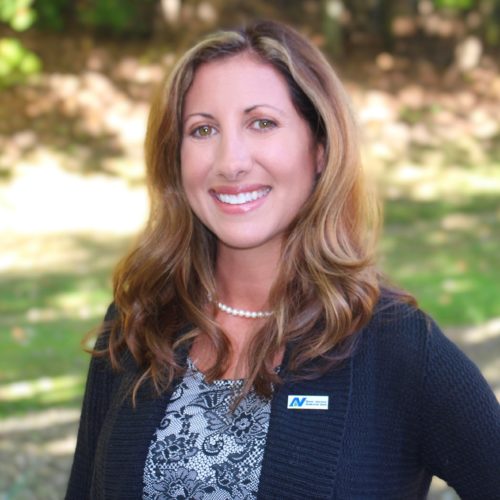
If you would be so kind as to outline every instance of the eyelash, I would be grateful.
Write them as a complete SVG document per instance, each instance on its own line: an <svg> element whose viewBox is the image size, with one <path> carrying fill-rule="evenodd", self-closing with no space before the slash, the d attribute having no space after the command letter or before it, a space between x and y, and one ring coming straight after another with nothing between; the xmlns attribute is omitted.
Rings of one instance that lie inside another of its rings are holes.
<svg viewBox="0 0 500 500"><path fill-rule="evenodd" d="M253 129L261 131L268 130L276 127L278 125L273 120L266 118L260 118L262 119L257 119L252 122L252 126L260 122L260 123L265 122L269 125L263 128L256 127L252 127Z"/></svg>
<svg viewBox="0 0 500 500"><path fill-rule="evenodd" d="M262 132L276 127L277 126L276 122L270 119L266 118L259 118L261 119L256 119L251 122L251 128L260 132ZM215 127L208 125L202 125L193 129L189 134L191 136L198 139L203 139L212 136L215 129ZM209 133L206 135L201 135L200 131L204 129L209 129ZM261 128L255 125L260 124L266 123L267 125Z"/></svg>
<svg viewBox="0 0 500 500"><path fill-rule="evenodd" d="M189 134L191 136L195 138L202 139L209 137L214 134L212 133L215 129L213 126L209 125L202 125L193 129ZM210 129L210 133L207 135L201 135L199 131L203 129Z"/></svg>

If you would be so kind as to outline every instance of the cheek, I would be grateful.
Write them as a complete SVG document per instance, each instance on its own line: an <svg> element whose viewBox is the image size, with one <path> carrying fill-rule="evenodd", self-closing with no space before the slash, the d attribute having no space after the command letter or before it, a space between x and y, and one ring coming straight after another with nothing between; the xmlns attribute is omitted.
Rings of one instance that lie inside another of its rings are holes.
<svg viewBox="0 0 500 500"><path fill-rule="evenodd" d="M182 171L182 185L184 192L186 198L191 208L196 212L199 198L198 191L198 184L191 174L191 172Z"/></svg>
<svg viewBox="0 0 500 500"><path fill-rule="evenodd" d="M291 174L304 181L308 180L309 178L314 179L317 168L317 155L310 132L306 125L296 127L295 133L289 135L286 140L281 146L279 153L282 162L286 168L290 169Z"/></svg>
<svg viewBox="0 0 500 500"><path fill-rule="evenodd" d="M196 187L200 180L202 176L202 167L201 163L196 161L195 155L188 149L186 150L181 150L180 160L182 185L187 193Z"/></svg>
<svg viewBox="0 0 500 500"><path fill-rule="evenodd" d="M209 173L212 155L210 149L206 147L198 147L191 145L187 145L182 147L181 146L180 154L181 176L182 176L183 184L188 184L198 183L206 179Z"/></svg>
<svg viewBox="0 0 500 500"><path fill-rule="evenodd" d="M290 174L296 179L296 181L305 184L304 189L308 189L306 187L309 183L313 183L316 176L317 168L315 157L307 148L299 148L291 146L288 151L287 157L288 161L286 162L290 170Z"/></svg>
<svg viewBox="0 0 500 500"><path fill-rule="evenodd" d="M196 190L196 183L193 177L193 172L190 168L181 167L181 181L183 190L188 203L191 209L195 210L196 206L196 198L195 194Z"/></svg>
<svg viewBox="0 0 500 500"><path fill-rule="evenodd" d="M194 163L181 156L181 182L185 197L189 206L196 216L205 224L206 224L205 216L207 199L206 176L203 171L198 162Z"/></svg>

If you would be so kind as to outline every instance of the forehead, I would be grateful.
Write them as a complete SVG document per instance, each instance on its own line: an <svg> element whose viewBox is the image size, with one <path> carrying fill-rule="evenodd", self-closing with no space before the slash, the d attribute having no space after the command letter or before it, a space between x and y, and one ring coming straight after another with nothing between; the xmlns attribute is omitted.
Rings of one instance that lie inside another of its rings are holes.
<svg viewBox="0 0 500 500"><path fill-rule="evenodd" d="M242 105L253 105L271 101L276 104L292 106L288 86L283 76L269 63L247 53L236 55L204 63L195 71L193 81L186 94L184 110L198 106L224 104L228 106L238 102Z"/></svg>

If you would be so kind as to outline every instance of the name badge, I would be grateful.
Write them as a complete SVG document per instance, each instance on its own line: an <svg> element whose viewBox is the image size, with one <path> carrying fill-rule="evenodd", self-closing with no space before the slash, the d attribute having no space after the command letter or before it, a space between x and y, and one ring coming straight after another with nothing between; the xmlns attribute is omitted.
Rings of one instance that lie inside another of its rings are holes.
<svg viewBox="0 0 500 500"><path fill-rule="evenodd" d="M329 396L305 395L288 395L287 409L302 410L329 410Z"/></svg>

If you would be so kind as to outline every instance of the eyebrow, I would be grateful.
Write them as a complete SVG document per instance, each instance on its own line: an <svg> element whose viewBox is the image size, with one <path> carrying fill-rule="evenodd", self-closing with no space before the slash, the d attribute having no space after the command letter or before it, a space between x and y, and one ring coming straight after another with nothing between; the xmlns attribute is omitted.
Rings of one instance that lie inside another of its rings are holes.
<svg viewBox="0 0 500 500"><path fill-rule="evenodd" d="M186 121L191 117L195 116L199 116L210 119L214 119L214 116L208 113L200 112L194 112L196 113L192 113L186 116L183 121L185 122Z"/></svg>
<svg viewBox="0 0 500 500"><path fill-rule="evenodd" d="M276 111L280 114L282 115L285 114L283 110L281 110L281 109L269 104L257 104L243 110L245 114L247 114L251 112L260 107L267 107L272 109Z"/></svg>
<svg viewBox="0 0 500 500"><path fill-rule="evenodd" d="M279 114L283 115L286 113L280 109L272 105L268 104L257 104L255 105L254 105L244 109L244 114L248 114L255 110L256 109L262 107L267 107L272 109L279 113ZM190 118L196 116L200 116L204 118L211 119L215 119L214 116L209 113L201 112L196 112L188 115L184 118L184 122L188 120Z"/></svg>

